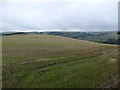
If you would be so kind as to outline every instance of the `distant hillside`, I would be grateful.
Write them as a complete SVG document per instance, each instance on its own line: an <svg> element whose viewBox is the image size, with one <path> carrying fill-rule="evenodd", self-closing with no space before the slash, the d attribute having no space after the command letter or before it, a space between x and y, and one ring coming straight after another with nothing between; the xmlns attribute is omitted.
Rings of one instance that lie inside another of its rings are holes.
<svg viewBox="0 0 120 90"><path fill-rule="evenodd" d="M5 33L0 33L0 36L5 36L10 35L23 34L28 34L24 32L3 32Z"/></svg>
<svg viewBox="0 0 120 90"><path fill-rule="evenodd" d="M86 40L100 43L113 44L115 44L120 45L120 39L118 38L119 32L13 32L15 33L11 32L13 33L4 33L0 34L1 35L3 36L10 35L25 34L34 34L32 33L37 34L47 34L52 35L63 36L73 38L82 40Z"/></svg>
<svg viewBox="0 0 120 90"><path fill-rule="evenodd" d="M97 42L101 43L114 44L120 44L119 41L117 32L87 32L89 33L83 32L48 32L47 34L53 35L57 35L62 36L69 37L77 39L85 40Z"/></svg>

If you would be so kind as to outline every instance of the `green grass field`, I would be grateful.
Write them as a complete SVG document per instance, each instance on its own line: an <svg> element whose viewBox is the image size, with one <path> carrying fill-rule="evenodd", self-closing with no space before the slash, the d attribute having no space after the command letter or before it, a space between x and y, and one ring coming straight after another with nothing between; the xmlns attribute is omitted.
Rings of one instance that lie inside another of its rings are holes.
<svg viewBox="0 0 120 90"><path fill-rule="evenodd" d="M3 61L2 59L3 67L2 65L3 71L2 70L3 78L2 76L3 83L2 81L3 88L89 88L112 87L116 87L117 83L118 73L118 64L117 66L118 60L118 46L116 45L110 45L100 44L93 42L81 40L77 40L72 38L64 37L60 36L44 35L26 34L28 35L21 35L3 36L2 51Z"/></svg>

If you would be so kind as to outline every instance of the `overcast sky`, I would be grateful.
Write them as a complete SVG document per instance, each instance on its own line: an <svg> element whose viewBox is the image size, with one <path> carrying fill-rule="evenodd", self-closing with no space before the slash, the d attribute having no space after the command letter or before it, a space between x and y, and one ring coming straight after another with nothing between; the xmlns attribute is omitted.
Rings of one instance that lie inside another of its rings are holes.
<svg viewBox="0 0 120 90"><path fill-rule="evenodd" d="M2 16L2 20L0 20L1 28L3 32L8 31L49 31L47 30L56 31L60 31L58 30L65 31L116 31L118 27L118 2L69 2L71 1L63 2L54 2L56 1L48 2L27 2L21 1L23 2L0 2L0 9L2 9L2 12L0 12Z"/></svg>

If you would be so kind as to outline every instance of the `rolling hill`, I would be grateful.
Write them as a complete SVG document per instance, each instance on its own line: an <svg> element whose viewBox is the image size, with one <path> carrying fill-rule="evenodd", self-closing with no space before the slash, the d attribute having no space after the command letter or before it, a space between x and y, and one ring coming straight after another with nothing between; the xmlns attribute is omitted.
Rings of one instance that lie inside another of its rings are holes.
<svg viewBox="0 0 120 90"><path fill-rule="evenodd" d="M113 44L118 44L119 46L120 42L119 44L119 38L117 32L110 31L112 32L108 31L110 32L47 32L47 34L53 35L57 35L62 36L69 37L77 39L84 40L92 41L100 43ZM43 33L44 35L44 32Z"/></svg>
<svg viewBox="0 0 120 90"><path fill-rule="evenodd" d="M3 64L2 68L3 68L2 72L3 76L2 78L3 82L3 88L96 88L102 88L106 87L108 88L113 87L117 87L118 69L118 65L117 67L118 61L118 46L116 45L111 45L103 44L87 41L66 37L52 35L30 34L25 34L27 35L21 35L2 36L3 40L2 46L3 52L2 50L3 56Z"/></svg>
<svg viewBox="0 0 120 90"><path fill-rule="evenodd" d="M120 45L120 43L119 32L115 31L108 31L104 32L8 32L0 33L0 37L1 35L4 36L14 35L27 34L31 34L29 33L34 34L44 34L53 35L62 36L69 37L81 40L85 40L90 41L101 43L112 44Z"/></svg>

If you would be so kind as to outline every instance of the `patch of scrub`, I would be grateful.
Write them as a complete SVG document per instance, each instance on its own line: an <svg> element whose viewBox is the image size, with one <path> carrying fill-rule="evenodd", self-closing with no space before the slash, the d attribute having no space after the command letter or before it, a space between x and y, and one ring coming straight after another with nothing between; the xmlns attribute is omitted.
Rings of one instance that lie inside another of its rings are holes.
<svg viewBox="0 0 120 90"><path fill-rule="evenodd" d="M110 62L114 62L119 61L117 59L113 58L112 59L111 57Z"/></svg>

